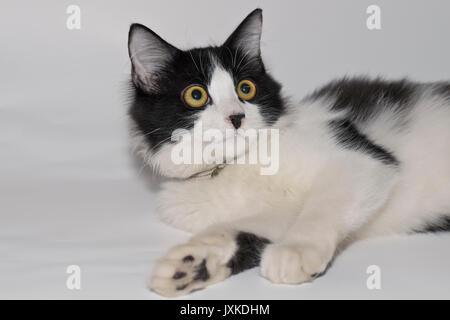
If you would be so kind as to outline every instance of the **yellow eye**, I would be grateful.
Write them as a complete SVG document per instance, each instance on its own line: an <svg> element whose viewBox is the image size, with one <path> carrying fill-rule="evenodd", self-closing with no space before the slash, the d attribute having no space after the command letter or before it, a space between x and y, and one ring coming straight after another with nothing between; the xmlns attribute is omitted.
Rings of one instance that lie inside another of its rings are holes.
<svg viewBox="0 0 450 320"><path fill-rule="evenodd" d="M182 97L187 106L193 108L198 108L202 107L208 103L209 101L209 97L206 91L202 86L198 85L191 85L184 89L184 90L182 94Z"/></svg>
<svg viewBox="0 0 450 320"><path fill-rule="evenodd" d="M243 80L241 80L238 84L237 88L237 92L239 97L244 100L250 100L254 98L256 94L256 88L255 84L251 81L247 79Z"/></svg>

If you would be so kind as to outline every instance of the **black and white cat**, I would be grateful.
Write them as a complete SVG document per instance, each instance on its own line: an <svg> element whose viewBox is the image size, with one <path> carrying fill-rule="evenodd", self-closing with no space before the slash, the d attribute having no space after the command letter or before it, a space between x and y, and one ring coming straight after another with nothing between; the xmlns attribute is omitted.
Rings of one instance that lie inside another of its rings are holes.
<svg viewBox="0 0 450 320"><path fill-rule="evenodd" d="M377 79L358 78L337 80L326 85L297 103L290 103L281 94L281 86L265 70L260 53L260 41L262 26L262 10L256 9L244 20L222 46L179 50L142 25L132 24L129 35L129 52L132 64L133 100L130 110L137 150L149 165L162 175L177 179L165 183L158 195L158 209L163 220L173 226L197 234L188 242L172 249L155 265L150 282L151 289L164 296L184 295L225 279L246 269L259 266L261 275L275 283L296 284L310 281L324 272L338 251L352 241L373 236L450 229L450 82L423 84L403 80L390 82ZM275 128L279 130L279 171L273 175L261 175L259 164L230 164L223 167L219 174L201 179L191 178L218 167L216 163L174 164L170 156L177 143L171 140L172 132L181 128L191 132L201 125L203 129L234 130L239 137L239 129L260 129Z"/></svg>

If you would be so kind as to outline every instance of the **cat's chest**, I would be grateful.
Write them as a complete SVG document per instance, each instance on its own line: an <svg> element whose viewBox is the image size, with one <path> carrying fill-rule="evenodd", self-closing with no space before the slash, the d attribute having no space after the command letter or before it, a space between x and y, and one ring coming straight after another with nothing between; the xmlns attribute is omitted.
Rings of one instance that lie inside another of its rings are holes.
<svg viewBox="0 0 450 320"><path fill-rule="evenodd" d="M306 159L297 154L296 156L294 151L287 156L287 157L280 159L280 165L277 173L273 175L268 176L265 184L268 191L272 196L276 196L286 201L294 202L296 205L304 199L311 187L317 172L317 166L312 159Z"/></svg>
<svg viewBox="0 0 450 320"><path fill-rule="evenodd" d="M278 208L282 210L298 209L302 204L309 191L319 169L319 162L312 156L305 157L300 150L291 149L291 152L285 152L280 148L279 158L271 157L272 161L278 161L277 165L273 163L269 165L277 169L271 174L263 174L262 169L270 166L261 164L255 165L240 165L236 164L230 167L228 165L221 173L223 180L232 185L234 190L239 189L242 197L247 199L249 205L256 205L261 204L265 207Z"/></svg>
<svg viewBox="0 0 450 320"><path fill-rule="evenodd" d="M225 167L220 174L220 180L228 186L227 190L239 190L240 199L245 198L246 205L267 207L285 209L294 208L299 209L319 174L330 152L326 142L316 138L318 134L313 134L312 131L303 132L293 129L288 132L281 132L276 143L271 143L271 152L263 163L249 164L235 164Z"/></svg>

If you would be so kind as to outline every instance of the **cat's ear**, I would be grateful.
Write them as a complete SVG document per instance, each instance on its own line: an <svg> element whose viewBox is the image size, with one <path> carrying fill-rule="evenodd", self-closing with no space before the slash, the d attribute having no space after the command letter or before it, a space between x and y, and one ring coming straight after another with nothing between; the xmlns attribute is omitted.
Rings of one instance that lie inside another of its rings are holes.
<svg viewBox="0 0 450 320"><path fill-rule="evenodd" d="M224 46L237 50L241 50L245 54L252 58L256 58L260 57L260 43L262 28L262 9L256 9L247 16L225 42Z"/></svg>
<svg viewBox="0 0 450 320"><path fill-rule="evenodd" d="M128 46L128 50L132 65L132 78L135 85L147 91L151 91L156 88L161 76L161 73L166 65L170 62L179 50L168 43L151 30L140 24L132 24L129 31Z"/></svg>

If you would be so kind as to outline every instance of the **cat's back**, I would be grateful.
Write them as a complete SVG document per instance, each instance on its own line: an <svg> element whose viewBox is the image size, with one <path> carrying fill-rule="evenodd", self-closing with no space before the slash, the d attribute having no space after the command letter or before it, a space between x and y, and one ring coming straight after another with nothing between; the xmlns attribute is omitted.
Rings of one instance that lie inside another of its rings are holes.
<svg viewBox="0 0 450 320"><path fill-rule="evenodd" d="M305 99L310 101L319 100L328 101L330 110L333 111L345 111L349 117L356 121L362 121L369 120L386 110L394 110L398 112L406 111L415 105L421 98L428 97L434 97L450 104L450 81L446 81L426 83L413 82L407 79L391 80L386 80L382 78L371 78L370 77L346 77L334 80L320 87L311 94Z"/></svg>
<svg viewBox="0 0 450 320"><path fill-rule="evenodd" d="M381 78L357 77L350 78L346 77L329 82L320 87L307 97L307 100L313 101L320 100L324 102L332 112L342 112L349 120L357 122L365 122L375 118L380 115L383 111L393 111L396 113L401 113L409 110L423 93L426 88L426 85L414 82L404 79L388 81Z"/></svg>
<svg viewBox="0 0 450 320"><path fill-rule="evenodd" d="M391 146L396 140L403 138L405 132L416 131L420 127L434 126L441 123L446 123L446 128L450 122L450 81L423 83L415 82L405 79L390 81L380 78L356 77L352 78L345 77L325 84L304 99L310 103L319 101L321 105L325 107L330 117L339 117L355 126L362 132L375 140Z"/></svg>
<svg viewBox="0 0 450 320"><path fill-rule="evenodd" d="M439 149L429 153L437 157L450 156L450 81L427 83L412 82L406 79L388 81L380 78L354 77L335 80L321 87L303 99L299 107L293 108L288 118L293 119L287 130L290 136L295 136L295 141L304 148L308 141L312 141L312 150L318 150L322 146L326 149L329 144L340 147L344 146L359 149L361 143L375 145L395 156L398 161L403 162L411 161L411 155L417 150L421 150L426 153L432 146L439 145Z"/></svg>

